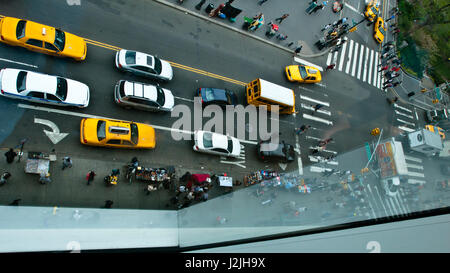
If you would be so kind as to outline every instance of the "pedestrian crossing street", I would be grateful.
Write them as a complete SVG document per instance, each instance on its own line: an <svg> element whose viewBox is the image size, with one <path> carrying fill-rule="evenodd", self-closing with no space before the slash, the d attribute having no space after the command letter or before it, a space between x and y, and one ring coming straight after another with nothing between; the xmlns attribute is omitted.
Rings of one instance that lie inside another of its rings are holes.
<svg viewBox="0 0 450 273"><path fill-rule="evenodd" d="M328 55L326 65L336 64L335 69L344 72L349 75L380 89L382 88L383 81L382 72L379 72L380 56L379 52L376 51L356 42L345 37L344 40L347 40L339 51L331 51Z"/></svg>

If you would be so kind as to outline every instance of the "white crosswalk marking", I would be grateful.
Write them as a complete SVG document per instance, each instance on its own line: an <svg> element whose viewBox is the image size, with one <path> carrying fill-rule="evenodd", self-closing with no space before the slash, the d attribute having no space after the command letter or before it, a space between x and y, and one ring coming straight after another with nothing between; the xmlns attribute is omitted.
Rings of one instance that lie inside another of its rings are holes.
<svg viewBox="0 0 450 273"><path fill-rule="evenodd" d="M346 73L348 74L350 70L351 58L352 58L353 46L353 40L350 40L349 48L348 59L346 66L345 74Z"/></svg>
<svg viewBox="0 0 450 273"><path fill-rule="evenodd" d="M342 71L345 55L346 50L347 46L348 43L346 41L342 47L341 52L341 56L339 66L339 71Z"/></svg>
<svg viewBox="0 0 450 273"><path fill-rule="evenodd" d="M356 72L356 67L358 52L358 48L359 44L355 42L354 54L353 59L353 64L351 76L354 77Z"/></svg>
<svg viewBox="0 0 450 273"><path fill-rule="evenodd" d="M363 60L364 52L364 48L366 48L362 45L361 44L360 55L359 59L359 63L358 67L359 67L357 75L357 79L360 79L361 75Z"/></svg>
<svg viewBox="0 0 450 273"><path fill-rule="evenodd" d="M374 52L372 49L370 52L370 61L369 65L368 78L367 83L370 84L371 84L372 74L372 68L373 62Z"/></svg>
<svg viewBox="0 0 450 273"><path fill-rule="evenodd" d="M423 162L422 159L414 157L407 155L405 155L405 159L412 161L419 162L417 163L421 163Z"/></svg>
<svg viewBox="0 0 450 273"><path fill-rule="evenodd" d="M367 79L367 72L369 56L369 49L370 48L366 47L366 53L364 57L363 77L362 79L365 83Z"/></svg>
<svg viewBox="0 0 450 273"><path fill-rule="evenodd" d="M375 52L374 67L373 65L374 71L374 73L373 84L376 88L378 80L377 79L378 71L377 66L378 68L378 63L379 57L378 59L379 53L377 52Z"/></svg>

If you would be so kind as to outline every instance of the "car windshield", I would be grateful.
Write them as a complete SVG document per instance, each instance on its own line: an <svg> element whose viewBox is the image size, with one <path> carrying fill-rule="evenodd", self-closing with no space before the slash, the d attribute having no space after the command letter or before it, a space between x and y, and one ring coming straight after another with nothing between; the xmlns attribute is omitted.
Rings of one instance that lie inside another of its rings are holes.
<svg viewBox="0 0 450 273"><path fill-rule="evenodd" d="M371 9L372 12L375 16L377 14L377 10L375 6L372 6Z"/></svg>
<svg viewBox="0 0 450 273"><path fill-rule="evenodd" d="M227 151L230 153L232 153L233 149L233 140L229 137L228 136L228 140Z"/></svg>
<svg viewBox="0 0 450 273"><path fill-rule="evenodd" d="M16 38L19 39L23 38L25 35L26 21L24 20L20 20L17 25L16 30Z"/></svg>
<svg viewBox="0 0 450 273"><path fill-rule="evenodd" d="M206 88L204 93L206 98L206 101L214 101L215 99L214 93L213 89L209 88Z"/></svg>
<svg viewBox="0 0 450 273"><path fill-rule="evenodd" d="M132 51L126 51L125 56L125 62L126 64L131 65L136 63L136 52Z"/></svg>
<svg viewBox="0 0 450 273"><path fill-rule="evenodd" d="M385 31L381 24L380 25L379 30L382 35L385 36Z"/></svg>
<svg viewBox="0 0 450 273"><path fill-rule="evenodd" d="M154 57L154 70L155 70L157 74L161 74L162 70L162 64L160 60L158 58Z"/></svg>
<svg viewBox="0 0 450 273"><path fill-rule="evenodd" d="M97 135L98 141L101 141L105 139L106 137L106 122L102 120L99 120L97 124Z"/></svg>
<svg viewBox="0 0 450 273"><path fill-rule="evenodd" d="M59 77L57 77L57 82L56 95L63 101L65 101L67 97L67 80L63 78Z"/></svg>
<svg viewBox="0 0 450 273"><path fill-rule="evenodd" d="M206 132L203 135L203 144L204 148L211 148L213 146L212 139L212 133Z"/></svg>
<svg viewBox="0 0 450 273"><path fill-rule="evenodd" d="M159 87L157 87L157 103L162 106L164 105L165 101L165 95L163 89Z"/></svg>
<svg viewBox="0 0 450 273"><path fill-rule="evenodd" d="M131 139L130 139L132 143L135 143L133 144L137 145L139 140L139 135L138 128L137 124L133 123L130 124L131 134Z"/></svg>
<svg viewBox="0 0 450 273"><path fill-rule="evenodd" d="M63 51L65 47L66 40L65 39L65 33L63 31L56 29L55 30L55 38L54 45L57 47L59 51Z"/></svg>
<svg viewBox="0 0 450 273"><path fill-rule="evenodd" d="M16 84L17 90L19 93L25 90L26 90L26 84L27 72L23 71L20 71L18 74Z"/></svg>
<svg viewBox="0 0 450 273"><path fill-rule="evenodd" d="M303 79L307 78L308 74L307 76L306 68L303 66L299 65L298 68L299 66L299 70L301 78Z"/></svg>

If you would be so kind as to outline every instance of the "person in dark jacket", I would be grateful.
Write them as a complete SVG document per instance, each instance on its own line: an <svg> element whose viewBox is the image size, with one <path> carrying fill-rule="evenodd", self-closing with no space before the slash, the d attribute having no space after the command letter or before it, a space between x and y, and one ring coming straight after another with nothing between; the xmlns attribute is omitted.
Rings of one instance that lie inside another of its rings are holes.
<svg viewBox="0 0 450 273"><path fill-rule="evenodd" d="M14 159L17 155L16 151L15 153L14 151L11 147L8 152L5 153L6 158L7 162L7 163L11 163L15 160Z"/></svg>

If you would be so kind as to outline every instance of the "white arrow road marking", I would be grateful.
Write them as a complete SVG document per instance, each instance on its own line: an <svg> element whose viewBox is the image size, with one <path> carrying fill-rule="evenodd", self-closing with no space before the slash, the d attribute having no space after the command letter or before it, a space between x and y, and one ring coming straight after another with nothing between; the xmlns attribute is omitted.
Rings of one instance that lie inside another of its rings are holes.
<svg viewBox="0 0 450 273"><path fill-rule="evenodd" d="M246 166L241 164L241 163L245 163L245 161L234 162L226 161L221 160L220 163L229 164L237 165L238 166L244 168L246 168Z"/></svg>
<svg viewBox="0 0 450 273"><path fill-rule="evenodd" d="M283 171L286 169L287 165L288 164L282 163L278 163L278 164Z"/></svg>
<svg viewBox="0 0 450 273"><path fill-rule="evenodd" d="M60 133L60 131L57 125L51 121L42 119L35 118L34 121L36 123L42 124L47 126L51 128L53 130L51 131L43 130L44 132L49 138L52 142L53 144L57 144L59 142L69 134L67 133Z"/></svg>

